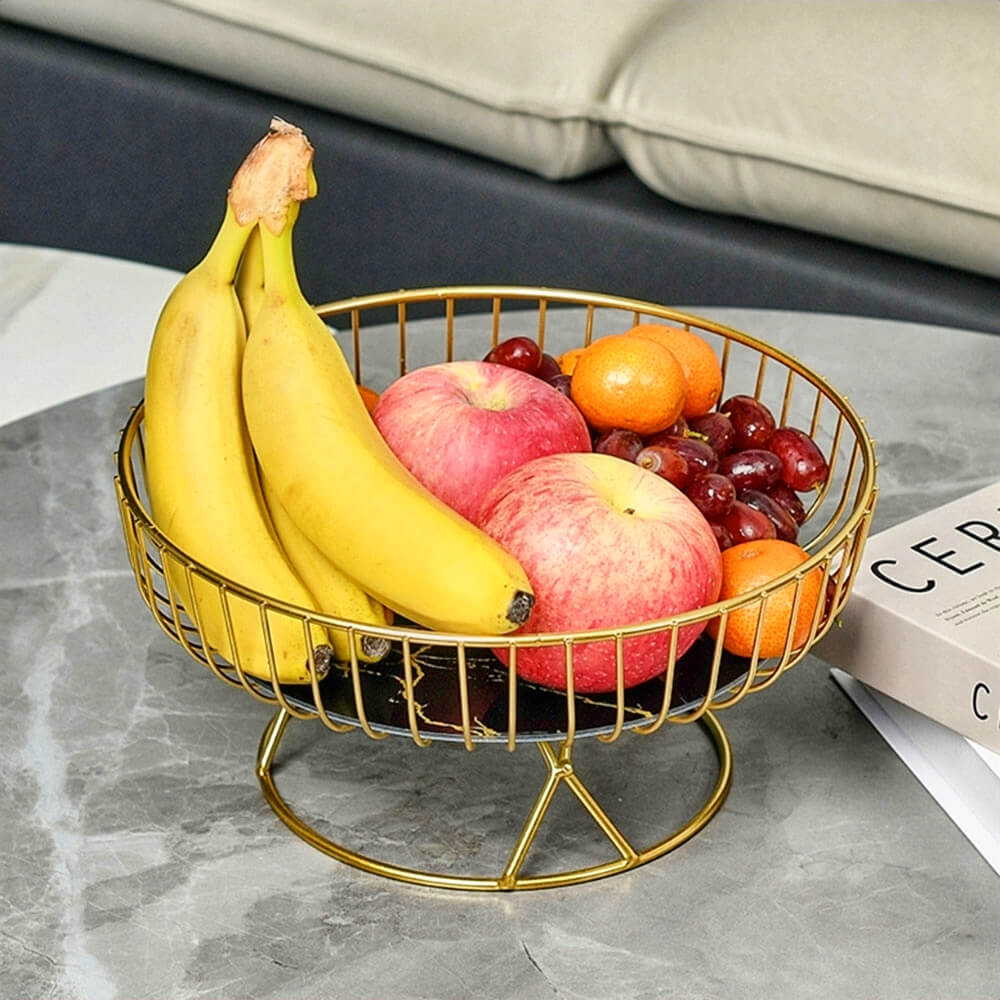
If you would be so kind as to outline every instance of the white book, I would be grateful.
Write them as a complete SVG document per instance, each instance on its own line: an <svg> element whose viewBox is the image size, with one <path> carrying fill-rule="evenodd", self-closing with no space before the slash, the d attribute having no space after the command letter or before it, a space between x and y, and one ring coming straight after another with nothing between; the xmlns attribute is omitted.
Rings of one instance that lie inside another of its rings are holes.
<svg viewBox="0 0 1000 1000"><path fill-rule="evenodd" d="M871 536L866 545L850 597L839 621L812 652L875 689L993 751L1000 751L1000 482Z"/></svg>
<svg viewBox="0 0 1000 1000"><path fill-rule="evenodd" d="M831 672L832 676L996 873L1000 876L1000 755L867 686L835 667Z"/></svg>

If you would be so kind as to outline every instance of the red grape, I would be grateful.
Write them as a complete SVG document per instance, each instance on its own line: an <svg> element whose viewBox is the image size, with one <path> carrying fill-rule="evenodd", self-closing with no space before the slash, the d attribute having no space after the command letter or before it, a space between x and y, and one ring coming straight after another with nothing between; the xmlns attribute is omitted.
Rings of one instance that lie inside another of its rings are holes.
<svg viewBox="0 0 1000 1000"><path fill-rule="evenodd" d="M671 449L663 446L655 445L648 445L640 451L634 461L638 465L651 471L665 479L681 490L685 490L690 480L691 474L688 464L683 457Z"/></svg>
<svg viewBox="0 0 1000 1000"><path fill-rule="evenodd" d="M777 533L774 523L764 514L742 501L737 499L729 513L719 522L728 530L735 544L767 538L777 538Z"/></svg>
<svg viewBox="0 0 1000 1000"><path fill-rule="evenodd" d="M595 452L612 455L630 462L635 462L637 457L644 448L643 440L638 434L630 430L619 428L614 428L600 435L594 443L593 448Z"/></svg>
<svg viewBox="0 0 1000 1000"><path fill-rule="evenodd" d="M554 378L562 374L562 371L556 358L548 353L542 353L540 359L538 367L533 373L544 381L551 383Z"/></svg>
<svg viewBox="0 0 1000 1000"><path fill-rule="evenodd" d="M767 447L779 456L782 466L782 480L790 487L799 492L806 492L824 484L829 474L828 466L822 452L810 436L800 429L792 427L783 427L774 431Z"/></svg>
<svg viewBox="0 0 1000 1000"><path fill-rule="evenodd" d="M782 466L779 458L772 452L766 449L754 448L733 452L723 457L719 463L718 471L731 479L738 492L747 489L764 489L780 481Z"/></svg>
<svg viewBox="0 0 1000 1000"><path fill-rule="evenodd" d="M736 489L727 477L717 473L708 473L695 476L685 491L690 500L709 521L719 521L730 511L736 499Z"/></svg>
<svg viewBox="0 0 1000 1000"><path fill-rule="evenodd" d="M689 430L696 435L703 437L720 458L727 454L733 449L735 441L735 432L731 420L726 414L719 412L711 412L689 419L688 424Z"/></svg>
<svg viewBox="0 0 1000 1000"><path fill-rule="evenodd" d="M691 470L692 475L700 473L707 473L716 471L718 464L718 460L713 449L705 441L695 438L662 434L656 434L646 439L647 446L664 447L676 453L686 461Z"/></svg>
<svg viewBox="0 0 1000 1000"><path fill-rule="evenodd" d="M735 433L734 448L739 449L760 448L766 446L775 429L776 423L772 413L766 406L754 397L747 395L733 395L718 408L719 412L727 415L732 423Z"/></svg>
<svg viewBox="0 0 1000 1000"><path fill-rule="evenodd" d="M675 422L655 436L684 437L688 428L688 424L685 416L680 415ZM646 443L659 443L650 440Z"/></svg>
<svg viewBox="0 0 1000 1000"><path fill-rule="evenodd" d="M750 489L740 492L739 499L752 508L762 513L769 518L774 525L777 537L785 541L796 542L798 535L798 525L788 511L765 493L759 490Z"/></svg>
<svg viewBox="0 0 1000 1000"><path fill-rule="evenodd" d="M788 512L798 525L804 524L807 511L801 499L793 489L783 482L768 487L763 491Z"/></svg>
<svg viewBox="0 0 1000 1000"><path fill-rule="evenodd" d="M733 538L728 528L717 522L709 522L710 525L720 550L720 552L730 547L734 544Z"/></svg>
<svg viewBox="0 0 1000 1000"><path fill-rule="evenodd" d="M527 372L533 374L537 372L542 358L542 353L535 341L528 337L519 336L510 338L500 342L490 350L483 360L487 362L495 363Z"/></svg>
<svg viewBox="0 0 1000 1000"><path fill-rule="evenodd" d="M571 393L570 388L571 380L571 376L564 374L560 374L552 377L548 383L558 390L566 397L571 399Z"/></svg>

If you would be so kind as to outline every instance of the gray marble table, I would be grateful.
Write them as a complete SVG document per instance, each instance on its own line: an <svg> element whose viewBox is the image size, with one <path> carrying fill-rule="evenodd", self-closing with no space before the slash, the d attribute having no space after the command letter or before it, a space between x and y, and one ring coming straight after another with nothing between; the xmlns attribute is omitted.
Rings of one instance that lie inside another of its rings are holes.
<svg viewBox="0 0 1000 1000"><path fill-rule="evenodd" d="M160 633L142 605L126 564L112 489L112 453L120 427L142 390L138 378L155 313L175 276L123 262L0 246L0 351L7 408L0 419L0 632L4 657L0 666L0 997L7 998L550 998L969 998L1000 998L1000 888L995 875L828 675L827 665L810 656L772 688L723 714L735 755L734 786L722 810L695 839L653 864L589 885L512 894L479 894L415 888L354 870L308 847L279 822L260 795L252 764L269 708L221 684ZM841 316L693 308L790 350L851 397L878 443L881 493L876 529L1000 479L999 337ZM497 863L544 775L535 750L443 746L420 752L409 741L333 735L303 722L283 744L280 781L316 821L359 849ZM649 738L624 736L616 745L580 744L575 760L631 830L657 830L674 805L711 777L711 756L697 727L674 728ZM538 849L543 857L572 847L588 823L566 802Z"/></svg>

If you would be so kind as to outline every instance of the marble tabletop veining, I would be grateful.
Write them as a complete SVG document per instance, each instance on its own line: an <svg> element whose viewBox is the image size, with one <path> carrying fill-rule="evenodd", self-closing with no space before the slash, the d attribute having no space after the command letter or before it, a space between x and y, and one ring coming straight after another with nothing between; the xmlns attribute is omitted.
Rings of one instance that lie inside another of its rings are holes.
<svg viewBox="0 0 1000 1000"><path fill-rule="evenodd" d="M188 998L580 998L880 998L988 1000L1000 997L1000 885L992 871L811 655L770 689L723 714L735 756L734 786L722 810L695 839L657 862L592 884L510 895L418 889L354 870L307 846L277 820L260 793L254 771L255 748L272 710L215 679L158 630L142 603L127 565L112 485L112 455L120 428L138 398L149 333L176 274L127 263L39 249L0 247L0 365L5 383L0 425L0 632L3 654L0 670L0 999ZM895 322L695 306L698 311L790 350L852 399L877 443L880 491L876 530L1000 479L1000 337ZM334 734L299 722L281 745L279 781L317 826L359 849L457 867L500 864L545 774L533 747L417 748L408 740ZM577 768L638 835L657 829L712 779L712 758L700 729L687 726L605 745L582 740L574 757ZM535 848L540 862L587 842L590 821L564 800Z"/></svg>

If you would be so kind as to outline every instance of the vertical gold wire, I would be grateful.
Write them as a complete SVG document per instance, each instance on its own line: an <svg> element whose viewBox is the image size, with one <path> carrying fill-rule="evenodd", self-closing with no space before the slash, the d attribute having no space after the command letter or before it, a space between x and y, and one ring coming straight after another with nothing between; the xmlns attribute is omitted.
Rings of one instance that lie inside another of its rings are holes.
<svg viewBox="0 0 1000 1000"><path fill-rule="evenodd" d="M576 722L575 689L573 667L573 641L567 638L563 640L566 676L567 729L564 744L567 748L571 747L575 738L576 728Z"/></svg>
<svg viewBox="0 0 1000 1000"><path fill-rule="evenodd" d="M161 627L172 635L172 629L168 623L168 619L172 624L174 613L171 609L169 620L162 606L165 601L170 610L170 594L164 566L164 552L158 548L155 540L147 535L147 526L138 521L136 525L140 546L140 564L149 589L148 593L152 602L150 606L154 611L157 620ZM162 597L157 589L158 581L162 581L163 590Z"/></svg>
<svg viewBox="0 0 1000 1000"><path fill-rule="evenodd" d="M338 723L329 717L323 700L316 660L316 648L312 633L314 624L309 617L303 616L301 620L303 631L303 636L309 659L308 664L311 691L316 711L305 716L309 718L318 717L324 726L331 731L339 733L347 733L356 727L351 723ZM356 659L354 630L350 629L346 632L352 659Z"/></svg>
<svg viewBox="0 0 1000 1000"><path fill-rule="evenodd" d="M446 360L450 363L454 358L454 334L455 302L454 297L449 296L446 301Z"/></svg>
<svg viewBox="0 0 1000 1000"><path fill-rule="evenodd" d="M584 339L584 346L588 346L592 343L595 314L595 307L592 302L587 304L586 315Z"/></svg>
<svg viewBox="0 0 1000 1000"><path fill-rule="evenodd" d="M664 686L660 710L656 719L644 726L636 726L636 732L644 735L651 734L661 727L669 715L672 699L675 676L679 634L677 626L672 626L667 655L667 664L664 674Z"/></svg>
<svg viewBox="0 0 1000 1000"><path fill-rule="evenodd" d="M811 550L817 549L824 539L835 529L847 506L850 495L850 487L857 473L857 465L860 454L860 443L855 441L850 461L835 511L827 517L826 525L805 547ZM828 495L833 478L836 458L831 456L830 470L826 481L820 488L815 499L811 505L807 516L811 516L814 510L818 509ZM839 424L836 437L838 450L840 435L841 425Z"/></svg>
<svg viewBox="0 0 1000 1000"><path fill-rule="evenodd" d="M181 620L182 607L169 576L167 569L167 562L174 557L166 551L165 547L160 547L150 538L159 555L164 588L164 599L167 607L165 612L161 612L160 620L179 644L195 659L203 662L201 656L193 650L184 630ZM192 614L192 619L197 629L197 622Z"/></svg>
<svg viewBox="0 0 1000 1000"><path fill-rule="evenodd" d="M129 528L125 536L131 562L141 594L149 607L155 611L156 595L155 586L152 580L152 573L147 546L151 544L146 539L144 526L134 519L123 499L119 506L124 526L127 522Z"/></svg>
<svg viewBox="0 0 1000 1000"><path fill-rule="evenodd" d="M778 426L786 426L792 391L792 387L795 376L794 369L788 368L783 398L778 421Z"/></svg>
<svg viewBox="0 0 1000 1000"><path fill-rule="evenodd" d="M616 716L613 731L609 734L598 734L598 739L604 742L614 742L622 732L624 719L624 692L625 688L624 672L623 637L622 632L617 632L615 636L616 700Z"/></svg>
<svg viewBox="0 0 1000 1000"><path fill-rule="evenodd" d="M756 605L757 617L751 649L750 662L750 669L756 679L760 666L760 647L762 636L762 628L765 617L768 597L766 595L757 598L750 606Z"/></svg>
<svg viewBox="0 0 1000 1000"><path fill-rule="evenodd" d="M492 300L492 316L491 339L491 344L494 348L499 342L501 302L501 296L494 296Z"/></svg>
<svg viewBox="0 0 1000 1000"><path fill-rule="evenodd" d="M810 436L815 436L819 425L821 412L824 398L824 394L817 388L811 419L808 432Z"/></svg>
<svg viewBox="0 0 1000 1000"><path fill-rule="evenodd" d="M860 566L865 544L871 525L870 515L874 507L875 496L872 500L872 506L868 508L869 517L861 521L851 537L845 540L841 553L842 557L837 572L837 577L831 610L830 621L827 626L828 630L843 599L843 595L848 589ZM842 554L849 549L846 557Z"/></svg>
<svg viewBox="0 0 1000 1000"><path fill-rule="evenodd" d="M362 380L360 338L360 310L356 308L351 310L350 314L351 318L352 342L354 351L354 374L355 382L360 384Z"/></svg>
<svg viewBox="0 0 1000 1000"><path fill-rule="evenodd" d="M509 751L513 751L516 746L517 718L517 658L518 646L509 643L508 648L508 726L507 747Z"/></svg>
<svg viewBox="0 0 1000 1000"><path fill-rule="evenodd" d="M137 427L135 439L135 448L138 458L138 463L142 476L142 482L146 483L146 462L145 445L144 422ZM131 477L135 482L136 476L133 460L130 452L128 458ZM132 412L133 416L141 407L144 416L145 404L143 403L138 406L134 407ZM134 418L130 415L130 420Z"/></svg>
<svg viewBox="0 0 1000 1000"><path fill-rule="evenodd" d="M131 518L128 506L125 501L117 476L114 481L116 492L116 500L129 562L144 600L146 600L147 589L144 584L143 572L139 565L138 558L139 549L135 536L135 523Z"/></svg>
<svg viewBox="0 0 1000 1000"><path fill-rule="evenodd" d="M770 669L763 687L773 684L787 668L791 660L792 653L797 647L795 641L795 634L797 630L798 618L804 587L805 575L800 572L795 577L793 581L795 587L789 615L789 621L781 655L777 663ZM774 591L775 596L779 591Z"/></svg>
<svg viewBox="0 0 1000 1000"><path fill-rule="evenodd" d="M387 732L374 730L370 725L365 707L360 672L360 663L354 643L352 641L350 649L350 674L356 714L361 728L366 735L374 739L383 739L389 736Z"/></svg>
<svg viewBox="0 0 1000 1000"><path fill-rule="evenodd" d="M411 651L411 641L409 636L404 636L402 643L402 652L404 672L404 696L406 701L408 722L413 741L419 746L424 747L430 745L431 740L421 736L417 722Z"/></svg>
<svg viewBox="0 0 1000 1000"><path fill-rule="evenodd" d="M743 681L735 691L720 699L713 698L710 707L711 711L716 711L733 706L741 700L748 693L753 681L753 674L748 670ZM724 647L725 629L720 629L714 642L712 670L717 674L721 661Z"/></svg>
<svg viewBox="0 0 1000 1000"><path fill-rule="evenodd" d="M681 717L684 723L688 723L700 720L708 710L717 690L719 670L722 655L717 655L713 658L706 690L699 705ZM677 637L678 633L676 627L672 637L671 649L672 659L676 660Z"/></svg>
<svg viewBox="0 0 1000 1000"><path fill-rule="evenodd" d="M459 688L460 708L462 724L463 741L466 750L473 750L474 746L471 734L471 720L470 715L466 653L465 643L460 641L457 645L457 662L458 668L457 673Z"/></svg>
<svg viewBox="0 0 1000 1000"><path fill-rule="evenodd" d="M171 608L179 635L184 636L181 643L190 655L204 663L218 675L219 671L211 652L211 646L202 621L198 595L194 585L194 577L192 565L185 561L182 568L192 608L186 609L188 615L194 626L201 643L201 653L196 653L184 634L178 612L181 606L175 593L171 599ZM223 612L223 619L227 626L227 639L229 647L229 655L235 660L235 644L230 623ZM169 584L169 574L165 573L169 590L173 591ZM224 589L220 587L220 596Z"/></svg>
<svg viewBox="0 0 1000 1000"><path fill-rule="evenodd" d="M315 719L319 710L300 709L292 708L281 685L281 679L278 675L278 656L274 647L274 633L271 628L271 618L266 601L257 601L257 611L260 617L261 633L264 637L264 647L267 652L267 665L271 675L271 686L278 704L290 715L297 719ZM312 654L312 639L307 637L306 644L307 656ZM303 627L307 630L312 626L312 620L306 616L303 620ZM274 614L284 618L284 612L275 610Z"/></svg>
<svg viewBox="0 0 1000 1000"><path fill-rule="evenodd" d="M540 350L544 351L545 345L547 310L547 299L538 299L538 321L537 342Z"/></svg>
<svg viewBox="0 0 1000 1000"><path fill-rule="evenodd" d="M759 400L762 394L766 369L768 361L768 356L762 352L759 357L758 369L754 392L754 397Z"/></svg>
<svg viewBox="0 0 1000 1000"><path fill-rule="evenodd" d="M720 391L720 395L724 401L726 395L725 388L730 358L732 342L729 338L724 338L722 353L720 360L720 367L722 374L722 388Z"/></svg>
<svg viewBox="0 0 1000 1000"><path fill-rule="evenodd" d="M401 376L407 373L406 321L406 302L400 302L397 307L398 329L399 372Z"/></svg>
<svg viewBox="0 0 1000 1000"><path fill-rule="evenodd" d="M219 598L220 609L225 627L231 664L237 676L240 685L256 699L272 705L277 698L261 693L250 679L241 661L235 638L235 628L232 618L232 611L229 602L230 589L224 583L212 584L206 580L206 586L212 586ZM200 618L200 610L192 576L189 570L187 577L187 582L195 610L193 617L197 615L196 626L208 657L208 663L217 676L224 676L213 655ZM272 685L277 691L277 684Z"/></svg>
<svg viewBox="0 0 1000 1000"><path fill-rule="evenodd" d="M277 664L277 659L274 648L272 632L266 604L258 601L257 605L262 634L264 638L266 655L271 685L276 699L283 709L290 715L302 718L302 714L293 710L286 700L278 673Z"/></svg>
<svg viewBox="0 0 1000 1000"><path fill-rule="evenodd" d="M229 588L224 584L219 584L218 589L219 601L227 638L228 650L232 665L241 683L245 689L250 690L252 686L248 682L246 673L239 657L235 639L235 628L232 620L231 609L228 602ZM197 618L196 626L208 652L207 636L203 630L200 615L200 610L196 610ZM192 597L192 604L198 609L199 605L189 574L188 579L188 584Z"/></svg>
<svg viewBox="0 0 1000 1000"><path fill-rule="evenodd" d="M805 644L806 648L810 648L816 640L819 633L820 624L827 607L827 593L831 572L833 553L824 562L822 576L817 597L816 606L811 617L810 629ZM832 605L827 620L827 625L833 621Z"/></svg>

